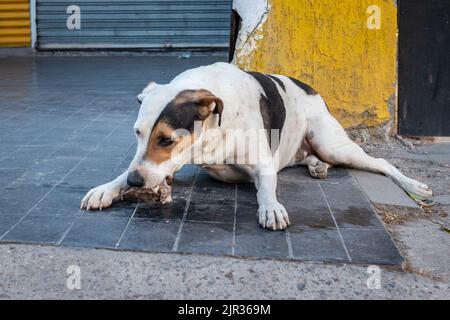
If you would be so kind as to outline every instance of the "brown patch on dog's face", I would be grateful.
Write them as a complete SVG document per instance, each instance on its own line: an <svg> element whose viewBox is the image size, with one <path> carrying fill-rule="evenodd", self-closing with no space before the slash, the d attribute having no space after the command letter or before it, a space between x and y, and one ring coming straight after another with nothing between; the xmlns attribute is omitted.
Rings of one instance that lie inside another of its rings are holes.
<svg viewBox="0 0 450 320"><path fill-rule="evenodd" d="M154 128L150 136L148 145L145 156L145 160L149 160L154 163L159 164L165 161L170 159L172 150L177 142L173 141L173 135L174 131L167 123L159 121Z"/></svg>
<svg viewBox="0 0 450 320"><path fill-rule="evenodd" d="M195 140L194 133L187 135L177 135L174 129L167 123L160 120L154 128L151 134L145 156L145 160L151 161L153 163L158 164L171 159L172 155L181 153L184 150L190 147Z"/></svg>
<svg viewBox="0 0 450 320"><path fill-rule="evenodd" d="M145 159L157 164L159 164L170 159L172 155L180 153L191 146L197 137L195 137L194 127L195 121L204 121L212 114L219 114L219 126L221 119L221 115L223 108L223 101L208 91L203 89L201 90L186 90L179 93L165 108L157 120L152 130L146 150ZM177 135L181 128L185 134L180 136Z"/></svg>

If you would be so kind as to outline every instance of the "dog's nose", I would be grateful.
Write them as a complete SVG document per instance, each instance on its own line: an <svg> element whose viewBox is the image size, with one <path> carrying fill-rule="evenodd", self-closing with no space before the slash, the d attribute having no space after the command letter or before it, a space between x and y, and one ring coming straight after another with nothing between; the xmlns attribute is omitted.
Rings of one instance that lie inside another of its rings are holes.
<svg viewBox="0 0 450 320"><path fill-rule="evenodd" d="M127 184L132 187L136 187L139 188L144 186L144 180L139 171L133 171L129 173L127 179Z"/></svg>

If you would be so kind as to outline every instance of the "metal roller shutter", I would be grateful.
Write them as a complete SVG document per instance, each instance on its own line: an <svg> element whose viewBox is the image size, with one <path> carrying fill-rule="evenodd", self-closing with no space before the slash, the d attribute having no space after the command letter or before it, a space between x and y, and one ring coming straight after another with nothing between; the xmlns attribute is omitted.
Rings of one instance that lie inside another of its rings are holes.
<svg viewBox="0 0 450 320"><path fill-rule="evenodd" d="M25 0L0 0L0 46L15 47L30 46L30 22L29 1Z"/></svg>
<svg viewBox="0 0 450 320"><path fill-rule="evenodd" d="M46 49L85 48L224 48L229 46L232 0L135 0L131 1L123 0L72 0L68 1L54 0L37 0L37 15L38 47ZM80 10L80 28L71 30L67 27L66 22L73 11L66 12L71 5L77 5Z"/></svg>

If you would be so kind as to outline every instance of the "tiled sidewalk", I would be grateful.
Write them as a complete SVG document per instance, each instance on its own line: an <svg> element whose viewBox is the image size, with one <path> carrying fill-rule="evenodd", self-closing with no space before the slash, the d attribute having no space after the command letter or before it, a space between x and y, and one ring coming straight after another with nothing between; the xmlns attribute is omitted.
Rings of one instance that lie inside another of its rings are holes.
<svg viewBox="0 0 450 320"><path fill-rule="evenodd" d="M286 206L293 224L287 231L277 232L264 230L258 226L256 216L257 209L255 188L249 184L236 185L217 182L196 167L186 166L176 177L173 192L174 202L170 205L122 203L101 212L85 212L78 209L82 197L90 188L110 180L125 170L134 154L135 144L132 128L138 110L135 95L150 80L165 82L183 70L198 65L210 63L216 58L195 57L188 60L158 57L132 58L117 57L91 58L79 58L3 59L0 65L0 111L1 137L0 160L0 242L6 243L13 242L160 252L174 252L242 256L247 257L398 265L403 260L355 180L346 169L333 169L327 180L320 181L310 178L303 167L291 168L281 173L279 181L279 199Z"/></svg>

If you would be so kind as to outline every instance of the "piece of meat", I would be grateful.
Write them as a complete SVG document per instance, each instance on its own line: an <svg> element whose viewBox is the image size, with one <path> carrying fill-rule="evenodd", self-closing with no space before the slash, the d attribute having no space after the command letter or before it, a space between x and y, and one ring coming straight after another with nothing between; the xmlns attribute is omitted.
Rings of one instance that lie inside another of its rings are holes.
<svg viewBox="0 0 450 320"><path fill-rule="evenodd" d="M173 180L169 178L165 179L161 185L156 188L156 193L154 189L146 188L132 188L128 190L121 195L122 200L126 201L135 202L159 202L165 204L172 202L171 191L172 187L171 186Z"/></svg>

